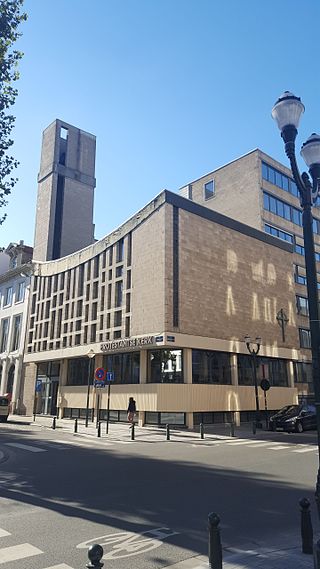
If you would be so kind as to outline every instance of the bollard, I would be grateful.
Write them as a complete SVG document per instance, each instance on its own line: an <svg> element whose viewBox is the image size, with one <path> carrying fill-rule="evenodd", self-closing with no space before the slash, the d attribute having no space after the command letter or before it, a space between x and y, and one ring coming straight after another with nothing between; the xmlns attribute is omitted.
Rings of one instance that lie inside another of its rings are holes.
<svg viewBox="0 0 320 569"><path fill-rule="evenodd" d="M252 426L252 431L255 436L256 432L257 425L256 421L253 421Z"/></svg>
<svg viewBox="0 0 320 569"><path fill-rule="evenodd" d="M53 417L52 429L56 429L56 417Z"/></svg>
<svg viewBox="0 0 320 569"><path fill-rule="evenodd" d="M306 498L302 498L299 502L301 509L301 528L302 548L302 552L306 554L313 554L313 531L311 518L310 507L310 501Z"/></svg>
<svg viewBox="0 0 320 569"><path fill-rule="evenodd" d="M204 427L203 423L200 423L200 438L203 439L204 439Z"/></svg>
<svg viewBox="0 0 320 569"><path fill-rule="evenodd" d="M134 423L132 423L131 428L131 440L135 440L135 427Z"/></svg>
<svg viewBox="0 0 320 569"><path fill-rule="evenodd" d="M166 426L166 440L169 441L170 439L170 427L168 423Z"/></svg>
<svg viewBox="0 0 320 569"><path fill-rule="evenodd" d="M234 422L231 422L230 425L230 433L231 437L235 437L235 426Z"/></svg>
<svg viewBox="0 0 320 569"><path fill-rule="evenodd" d="M74 427L74 433L77 433L78 431L78 420L76 417Z"/></svg>
<svg viewBox="0 0 320 569"><path fill-rule="evenodd" d="M222 550L220 534L220 530L218 526L220 522L220 519L218 515L214 513L210 513L208 516L209 544L208 545L209 565L210 569L223 569L222 560Z"/></svg>
<svg viewBox="0 0 320 569"><path fill-rule="evenodd" d="M101 560L103 556L103 549L100 545L96 544L90 546L88 552L88 557L90 561L90 562L86 564L87 569L96 569L94 568L101 569L104 565L104 564Z"/></svg>
<svg viewBox="0 0 320 569"><path fill-rule="evenodd" d="M101 424L100 420L98 424L97 437L100 438L101 436Z"/></svg>

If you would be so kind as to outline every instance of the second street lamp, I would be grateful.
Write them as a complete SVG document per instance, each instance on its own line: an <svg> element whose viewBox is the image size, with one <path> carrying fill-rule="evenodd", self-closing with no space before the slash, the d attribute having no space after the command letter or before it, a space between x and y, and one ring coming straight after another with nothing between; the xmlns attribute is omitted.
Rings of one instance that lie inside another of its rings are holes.
<svg viewBox="0 0 320 569"><path fill-rule="evenodd" d="M257 380L257 366L256 357L259 352L261 344L261 337L256 337L255 344L256 344L256 348L253 347L250 336L246 335L245 338L245 342L249 353L252 357L252 366L254 383L256 408L255 415L255 427L260 426L260 413L259 398Z"/></svg>
<svg viewBox="0 0 320 569"><path fill-rule="evenodd" d="M314 229L312 209L319 193L320 167L320 137L314 132L302 146L301 154L309 169L310 178L306 171L300 175L295 154L295 141L300 118L305 109L300 99L287 90L277 101L272 110L272 116L276 121L285 144L285 151L289 159L293 177L299 192L302 211L302 220L305 256L307 289L309 312L313 383L317 418L318 453L320 461L320 339L319 316L319 305L317 275L315 256L314 238L313 233ZM320 467L318 471L316 490L316 500L320 518ZM317 567L320 566L319 556Z"/></svg>
<svg viewBox="0 0 320 569"><path fill-rule="evenodd" d="M93 374L92 363L95 356L95 353L93 349L90 349L87 354L87 355L89 359L88 371L87 386L87 394L86 407L86 411L85 426L88 427L89 413L89 405L90 389L90 385L92 380Z"/></svg>

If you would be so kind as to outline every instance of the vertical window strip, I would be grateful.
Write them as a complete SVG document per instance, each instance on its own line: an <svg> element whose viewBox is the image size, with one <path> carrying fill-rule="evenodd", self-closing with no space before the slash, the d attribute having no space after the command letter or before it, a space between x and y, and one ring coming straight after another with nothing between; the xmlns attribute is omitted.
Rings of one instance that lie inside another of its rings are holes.
<svg viewBox="0 0 320 569"><path fill-rule="evenodd" d="M173 326L176 327L179 325L179 210L177 206L173 206Z"/></svg>

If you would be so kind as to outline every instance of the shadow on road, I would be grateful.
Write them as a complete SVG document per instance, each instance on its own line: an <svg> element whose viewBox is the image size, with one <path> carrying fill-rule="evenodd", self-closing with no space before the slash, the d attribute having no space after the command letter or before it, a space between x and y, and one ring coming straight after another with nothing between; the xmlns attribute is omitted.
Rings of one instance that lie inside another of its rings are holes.
<svg viewBox="0 0 320 569"><path fill-rule="evenodd" d="M313 493L301 487L296 487L255 471L247 472L174 459L168 456L148 457L123 451L114 452L111 447L101 450L69 446L68 450L60 451L55 442L49 439L44 442L51 452L39 453L36 460L28 455L19 465L18 471L10 472L10 461L1 466L7 471L1 485L1 498L10 499L56 512L69 518L73 517L101 524L101 536L106 532L103 526L118 528L114 531L131 531L139 534L149 529L167 527L173 529L176 534L169 537L167 543L186 548L195 554L207 554L207 516L210 511L215 511L220 515L222 523L222 538L224 546L235 547L251 544L253 550L265 546L280 545L291 534L293 542L299 543L299 500L303 495L313 501ZM22 442L29 434L20 432L16 434L7 432L11 438ZM43 439L35 439L35 433L31 432L34 442L43 444ZM165 566L170 560L161 557L161 563ZM248 558L248 569L255 569ZM88 539L96 537L88 535Z"/></svg>

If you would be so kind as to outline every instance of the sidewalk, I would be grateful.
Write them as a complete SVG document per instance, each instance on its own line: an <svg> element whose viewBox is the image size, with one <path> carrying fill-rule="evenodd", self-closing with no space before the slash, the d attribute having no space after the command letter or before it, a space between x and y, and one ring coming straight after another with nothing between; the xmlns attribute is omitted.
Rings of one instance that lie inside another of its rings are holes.
<svg viewBox="0 0 320 569"><path fill-rule="evenodd" d="M106 436L106 421L101 421L101 440L107 436L110 439L115 440L124 438L129 439L130 435L128 423L113 422L109 422L109 432ZM31 426L46 428L51 429L53 424L53 416L36 415L36 420L33 422L33 416L10 415L8 421L10 423L23 424L27 423ZM136 440L147 440L153 437L158 440L166 440L166 428L151 425L140 427L135 422L135 436ZM193 443L201 440L199 432L185 429L174 428L170 428L171 440L179 439L188 441ZM88 427L85 427L85 419L77 419L77 435L88 437L97 437L96 421L89 420ZM74 433L75 419L56 419L56 429L65 432ZM225 439L230 439L232 435L228 434L228 430L222 429L221 434L211 432L205 433L205 439L201 442ZM241 434L237 432L237 437Z"/></svg>
<svg viewBox="0 0 320 569"><path fill-rule="evenodd" d="M264 548L259 552L255 551L239 552L223 551L223 569L313 569L313 555L302 554L300 548L295 545L290 548L280 549L272 549ZM167 567L165 569L208 569L208 559L204 556L196 556Z"/></svg>

